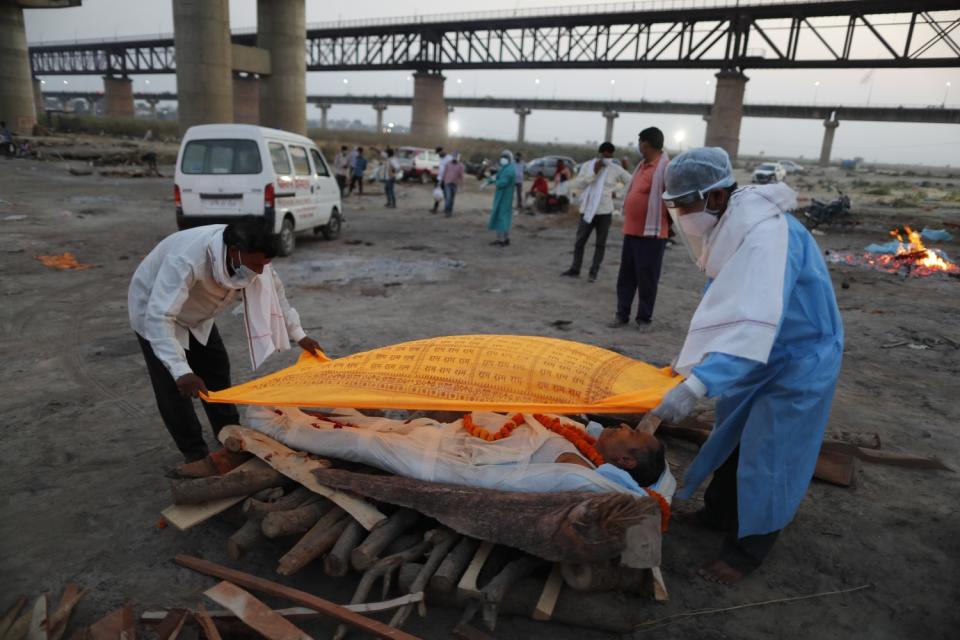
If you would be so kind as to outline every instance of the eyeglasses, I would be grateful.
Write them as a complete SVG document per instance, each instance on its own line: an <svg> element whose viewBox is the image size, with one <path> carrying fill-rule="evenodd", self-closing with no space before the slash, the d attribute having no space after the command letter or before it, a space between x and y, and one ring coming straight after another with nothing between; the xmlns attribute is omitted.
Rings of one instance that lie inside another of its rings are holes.
<svg viewBox="0 0 960 640"><path fill-rule="evenodd" d="M706 199L709 191L705 192L697 190L676 196L672 198L664 198L663 201L664 205L668 208L675 208L687 206Z"/></svg>

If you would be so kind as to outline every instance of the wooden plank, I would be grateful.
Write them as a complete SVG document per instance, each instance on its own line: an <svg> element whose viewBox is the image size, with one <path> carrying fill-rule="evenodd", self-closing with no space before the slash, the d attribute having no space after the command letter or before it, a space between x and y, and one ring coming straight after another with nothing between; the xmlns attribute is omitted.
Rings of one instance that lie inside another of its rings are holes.
<svg viewBox="0 0 960 640"><path fill-rule="evenodd" d="M49 622L47 626L50 640L60 640L65 633L70 616L74 608L86 592L77 584L73 583L69 583L65 586L60 600L53 612L49 617Z"/></svg>
<svg viewBox="0 0 960 640"><path fill-rule="evenodd" d="M20 595L15 602L4 614L2 618L0 618L0 638L3 638L7 632L18 618L21 611L26 605L28 602L28 598L24 595Z"/></svg>
<svg viewBox="0 0 960 640"><path fill-rule="evenodd" d="M227 581L223 581L206 591L204 595L237 615L240 620L270 640L311 640L309 636L290 622L273 612L268 606L248 592Z"/></svg>
<svg viewBox="0 0 960 640"><path fill-rule="evenodd" d="M267 436L249 428L233 425L222 428L218 438L232 451L248 451L266 462L279 472L318 494L328 498L356 519L365 529L370 530L387 517L369 503L362 499L338 490L320 484L314 476L313 471L330 467L328 462L300 456L293 450Z"/></svg>
<svg viewBox="0 0 960 640"><path fill-rule="evenodd" d="M477 586L477 582L480 572L495 546L495 544L487 541L484 541L477 550L470 564L467 568L458 584L457 591L464 594L479 595L480 591Z"/></svg>
<svg viewBox="0 0 960 640"><path fill-rule="evenodd" d="M213 517L225 511L231 507L245 500L249 496L234 496L195 505L170 505L160 513L167 521L180 531L184 531Z"/></svg>
<svg viewBox="0 0 960 640"><path fill-rule="evenodd" d="M650 569L653 585L654 599L658 602L666 602L670 599L665 584L662 573L659 567L654 567Z"/></svg>
<svg viewBox="0 0 960 640"><path fill-rule="evenodd" d="M46 593L38 597L33 606L27 634L28 640L48 640L47 628L48 610L48 599Z"/></svg>
<svg viewBox="0 0 960 640"><path fill-rule="evenodd" d="M356 627L381 638L404 640L417 640L415 636L390 627L378 621L366 617L331 602L308 593L219 565L202 559L180 554L173 559L179 565L210 576L229 581L239 586L270 595L283 598L323 613L337 620Z"/></svg>
<svg viewBox="0 0 960 640"><path fill-rule="evenodd" d="M202 630L207 640L222 640L221 634L202 603L199 603L197 611L195 613L195 618Z"/></svg>
<svg viewBox="0 0 960 640"><path fill-rule="evenodd" d="M103 617L88 628L88 639L93 640L135 640L135 626L133 616L132 605L126 605L115 610Z"/></svg>
<svg viewBox="0 0 960 640"><path fill-rule="evenodd" d="M555 563L544 585L544 589L539 598L534 609L532 616L534 620L546 621L550 620L560 594L563 584L563 578L560 564Z"/></svg>
<svg viewBox="0 0 960 640"><path fill-rule="evenodd" d="M156 634L160 640L177 640L182 629L189 617L189 611L185 609L174 609L166 612L164 617L156 628Z"/></svg>

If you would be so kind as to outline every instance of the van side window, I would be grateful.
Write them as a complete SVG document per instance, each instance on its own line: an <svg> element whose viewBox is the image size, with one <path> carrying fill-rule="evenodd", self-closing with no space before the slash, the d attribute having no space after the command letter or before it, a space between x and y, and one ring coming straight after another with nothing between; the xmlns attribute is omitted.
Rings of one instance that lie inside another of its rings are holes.
<svg viewBox="0 0 960 640"><path fill-rule="evenodd" d="M311 154L315 168L316 175L322 177L328 177L330 174L325 162L319 152L315 149L311 149Z"/></svg>
<svg viewBox="0 0 960 640"><path fill-rule="evenodd" d="M270 142L268 146L273 167L276 174L281 175L288 175L292 174L290 161L285 148L282 144L274 142Z"/></svg>
<svg viewBox="0 0 960 640"><path fill-rule="evenodd" d="M307 176L311 175L310 166L305 147L290 145L289 148L295 171L296 176Z"/></svg>

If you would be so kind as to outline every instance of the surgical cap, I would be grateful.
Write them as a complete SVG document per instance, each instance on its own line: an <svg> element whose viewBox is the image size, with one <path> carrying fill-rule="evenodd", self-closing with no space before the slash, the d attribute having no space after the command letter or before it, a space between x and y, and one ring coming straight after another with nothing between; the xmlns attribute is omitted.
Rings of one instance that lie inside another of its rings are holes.
<svg viewBox="0 0 960 640"><path fill-rule="evenodd" d="M672 159L666 169L665 178L665 192L662 199L668 200L679 197L696 191L703 192L718 188L728 187L736 183L727 151L718 147L703 147L689 150Z"/></svg>

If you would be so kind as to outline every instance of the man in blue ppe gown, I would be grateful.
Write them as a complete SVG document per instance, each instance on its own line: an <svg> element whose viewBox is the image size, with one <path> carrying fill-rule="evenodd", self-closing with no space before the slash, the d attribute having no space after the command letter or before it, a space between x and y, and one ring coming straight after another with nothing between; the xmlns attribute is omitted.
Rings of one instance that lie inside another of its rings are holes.
<svg viewBox="0 0 960 640"><path fill-rule="evenodd" d="M796 204L795 193L783 183L737 188L726 152L718 148L698 148L677 156L666 170L664 201L682 240L709 281L674 367L686 380L671 391L653 413L666 422L677 422L690 413L702 397L716 398L716 427L687 471L680 498L689 498L712 472L713 477L704 495L704 508L696 515L702 524L728 532L719 559L702 567L698 574L709 580L730 585L758 567L771 549L780 530L792 520L812 478L838 378L843 348L843 330L829 273L814 238L789 212Z"/></svg>

